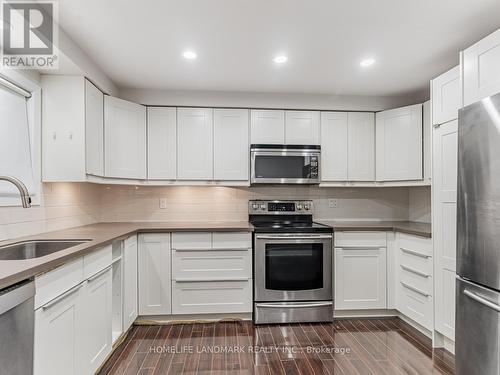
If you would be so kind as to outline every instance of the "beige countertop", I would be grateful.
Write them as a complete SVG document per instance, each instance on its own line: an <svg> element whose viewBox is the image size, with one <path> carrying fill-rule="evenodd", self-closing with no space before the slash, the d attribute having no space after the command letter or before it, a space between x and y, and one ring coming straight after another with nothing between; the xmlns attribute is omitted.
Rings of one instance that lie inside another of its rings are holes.
<svg viewBox="0 0 500 375"><path fill-rule="evenodd" d="M405 221L340 221L318 220L321 223L332 227L336 231L393 231L429 238L431 237L431 224L425 223Z"/></svg>
<svg viewBox="0 0 500 375"><path fill-rule="evenodd" d="M50 270L75 258L107 245L118 239L122 239L135 233L148 232L209 231L246 231L250 232L254 229L249 222L127 222L125 223L101 223L78 227L70 228L58 231L43 233L31 236L0 242L0 247L19 242L34 240L57 240L72 239L91 240L83 244L59 251L49 255L38 258L23 260L0 260L0 289L25 279Z"/></svg>

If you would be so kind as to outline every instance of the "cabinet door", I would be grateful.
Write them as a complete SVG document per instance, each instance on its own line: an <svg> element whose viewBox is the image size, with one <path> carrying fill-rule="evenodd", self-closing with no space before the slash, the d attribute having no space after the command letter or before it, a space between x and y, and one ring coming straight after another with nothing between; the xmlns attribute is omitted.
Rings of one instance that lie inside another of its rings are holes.
<svg viewBox="0 0 500 375"><path fill-rule="evenodd" d="M381 112L376 114L376 159L377 181L418 180L423 178L422 141L423 136L422 127L422 104L420 104Z"/></svg>
<svg viewBox="0 0 500 375"><path fill-rule="evenodd" d="M348 177L348 114L344 112L321 112L321 181L346 181Z"/></svg>
<svg viewBox="0 0 500 375"><path fill-rule="evenodd" d="M500 92L500 29L463 51L463 68L464 106L471 104L484 98Z"/></svg>
<svg viewBox="0 0 500 375"><path fill-rule="evenodd" d="M183 180L212 180L213 176L213 110L204 108L178 108L177 112L178 122L178 179Z"/></svg>
<svg viewBox="0 0 500 375"><path fill-rule="evenodd" d="M214 180L249 180L249 111L245 109L214 109Z"/></svg>
<svg viewBox="0 0 500 375"><path fill-rule="evenodd" d="M434 129L433 140L433 222L433 239L435 258L435 329L454 341L455 327L455 284L456 262L456 233L457 211L457 176L458 120L453 120Z"/></svg>
<svg viewBox="0 0 500 375"><path fill-rule="evenodd" d="M139 244L138 261L139 306L139 315L167 315L171 314L171 257L170 234L166 233L159 233L157 234L147 234L139 235L138 240Z"/></svg>
<svg viewBox="0 0 500 375"><path fill-rule="evenodd" d="M159 180L175 180L177 175L177 131L176 108L154 107L147 108L147 133L148 155L148 178Z"/></svg>
<svg viewBox="0 0 500 375"><path fill-rule="evenodd" d="M91 175L102 176L104 175L104 94L95 86L89 81L85 79L85 126L86 160L86 173Z"/></svg>
<svg viewBox="0 0 500 375"><path fill-rule="evenodd" d="M105 96L105 176L119 178L146 179L146 110L144 106L113 97Z"/></svg>
<svg viewBox="0 0 500 375"><path fill-rule="evenodd" d="M288 144L311 145L320 145L320 136L319 138L320 130L319 112L315 111L286 111L285 116L285 143Z"/></svg>
<svg viewBox="0 0 500 375"><path fill-rule="evenodd" d="M123 280L124 284L123 289L123 331L125 332L134 322L138 315L138 294L137 285L138 257L137 236L131 236L125 240L123 252Z"/></svg>
<svg viewBox="0 0 500 375"><path fill-rule="evenodd" d="M363 113L348 113L348 181L373 181L375 178L375 118L374 113Z"/></svg>
<svg viewBox="0 0 500 375"><path fill-rule="evenodd" d="M344 248L335 248L335 309L339 310L360 309L386 309L386 248L358 248L354 249Z"/></svg>
<svg viewBox="0 0 500 375"><path fill-rule="evenodd" d="M460 83L460 67L458 66L448 71L431 81L432 119L432 124L436 125L444 123L458 118L458 110L462 105L462 91Z"/></svg>
<svg viewBox="0 0 500 375"><path fill-rule="evenodd" d="M84 312L82 324L82 334L80 341L82 347L78 357L80 363L79 368L82 369L84 374L94 374L112 350L112 271L110 266L104 270L88 279L83 290Z"/></svg>
<svg viewBox="0 0 500 375"><path fill-rule="evenodd" d="M41 307L35 311L34 368L34 375L71 375L82 374L82 370L79 366L78 357L81 351L80 331L82 328L81 323L83 314L82 307L82 291L83 283L67 291L52 301Z"/></svg>
<svg viewBox="0 0 500 375"><path fill-rule="evenodd" d="M285 126L284 111L280 110L251 110L251 144L285 144Z"/></svg>

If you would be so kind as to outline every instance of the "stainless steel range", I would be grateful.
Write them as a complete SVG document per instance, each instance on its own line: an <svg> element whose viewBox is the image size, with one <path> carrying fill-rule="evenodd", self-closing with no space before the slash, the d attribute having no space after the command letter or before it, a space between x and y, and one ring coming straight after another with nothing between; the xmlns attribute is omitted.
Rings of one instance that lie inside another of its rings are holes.
<svg viewBox="0 0 500 375"><path fill-rule="evenodd" d="M333 260L333 236L331 227L313 222L313 202L308 200L292 201L274 201L252 200L249 204L249 218L254 227L254 320L255 324L302 322L324 322L333 320L332 264Z"/></svg>

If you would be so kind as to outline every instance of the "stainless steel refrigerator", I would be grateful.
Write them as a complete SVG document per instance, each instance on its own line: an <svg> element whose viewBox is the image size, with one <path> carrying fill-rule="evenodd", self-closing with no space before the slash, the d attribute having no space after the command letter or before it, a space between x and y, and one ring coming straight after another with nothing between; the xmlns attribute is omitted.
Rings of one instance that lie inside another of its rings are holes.
<svg viewBox="0 0 500 375"><path fill-rule="evenodd" d="M500 375L500 369L500 93L459 110L458 135L458 186L457 209L457 235L456 342L456 366L458 375Z"/></svg>

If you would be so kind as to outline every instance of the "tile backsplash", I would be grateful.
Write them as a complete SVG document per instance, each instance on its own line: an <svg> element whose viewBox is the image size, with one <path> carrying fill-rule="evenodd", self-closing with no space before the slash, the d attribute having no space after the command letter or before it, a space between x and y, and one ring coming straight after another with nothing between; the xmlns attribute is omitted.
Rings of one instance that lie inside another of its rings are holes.
<svg viewBox="0 0 500 375"><path fill-rule="evenodd" d="M101 185L86 183L43 183L42 205L26 209L11 207L0 208L0 240L99 222L126 221L247 221L248 211L248 199L313 199L315 206L315 219L344 220L407 220L411 217L426 219L427 202L430 198L430 189L415 191L412 196L408 187L379 188L320 188L316 186L272 186L244 188L243 187L193 186L153 187L110 185ZM337 208L329 208L329 198L336 198L338 203ZM160 208L160 198L166 199L166 208Z"/></svg>

